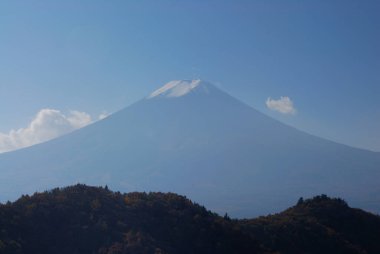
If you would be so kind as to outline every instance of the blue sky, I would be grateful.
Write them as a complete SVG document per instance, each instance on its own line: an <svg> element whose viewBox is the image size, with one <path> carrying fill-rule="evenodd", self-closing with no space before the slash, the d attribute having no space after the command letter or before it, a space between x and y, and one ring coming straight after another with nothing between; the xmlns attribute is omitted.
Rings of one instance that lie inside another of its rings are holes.
<svg viewBox="0 0 380 254"><path fill-rule="evenodd" d="M380 1L346 1L0 1L0 132L6 135L13 129L25 128L42 109L57 109L68 119L72 111L86 112L94 119L103 112L114 112L145 96L169 81L177 79L203 79L211 82L260 111L304 131L353 146L380 151L380 14ZM291 115L268 109L266 103L268 97L278 100L281 96L290 98L297 111Z"/></svg>

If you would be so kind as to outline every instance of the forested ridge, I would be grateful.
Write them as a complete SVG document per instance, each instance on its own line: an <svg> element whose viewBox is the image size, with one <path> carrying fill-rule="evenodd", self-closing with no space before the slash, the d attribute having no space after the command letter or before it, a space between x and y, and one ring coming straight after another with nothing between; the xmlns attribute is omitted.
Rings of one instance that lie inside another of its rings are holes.
<svg viewBox="0 0 380 254"><path fill-rule="evenodd" d="M278 214L251 219L238 220L216 214L182 196L171 193L124 193L110 191L107 187L92 187L78 184L78 185L55 189L30 196L24 195L16 201L0 205L0 254L59 253L94 253L105 254L128 253L242 253L380 253L380 217L362 210L350 208L343 199L335 199L322 195L306 200L300 199L296 205Z"/></svg>

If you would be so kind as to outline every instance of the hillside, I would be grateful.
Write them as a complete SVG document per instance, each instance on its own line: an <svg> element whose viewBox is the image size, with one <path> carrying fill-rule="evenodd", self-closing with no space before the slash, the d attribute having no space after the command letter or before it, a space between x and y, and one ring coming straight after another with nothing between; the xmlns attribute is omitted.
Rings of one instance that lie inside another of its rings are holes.
<svg viewBox="0 0 380 254"><path fill-rule="evenodd" d="M244 225L251 234L265 246L278 250L282 253L363 253L380 253L380 217L359 209L350 208L344 200L335 198L333 200L325 195L321 195L304 201L300 199L297 205L288 209L281 213L249 220L245 220L239 221L240 225Z"/></svg>
<svg viewBox="0 0 380 254"><path fill-rule="evenodd" d="M136 193L122 194L118 192L112 192L104 188L99 188L77 185L61 189L54 189L48 192L35 194L31 197L25 196L13 203L9 203L0 207L0 224L1 232L0 253L39 253L72 254L99 253L103 254L120 253L249 253L253 251L260 253L262 249L248 235L243 233L238 225L231 223L199 206L184 197L169 193Z"/></svg>
<svg viewBox="0 0 380 254"><path fill-rule="evenodd" d="M16 201L0 205L0 253L33 253L79 253L83 254L90 253L108 254L115 253L240 253L380 253L380 217L357 209L352 209L342 200L320 196L300 202L295 206L279 214L247 220L239 220L231 219L227 216L221 217L184 197L171 193L128 193L112 192L106 188L77 185L22 197Z"/></svg>

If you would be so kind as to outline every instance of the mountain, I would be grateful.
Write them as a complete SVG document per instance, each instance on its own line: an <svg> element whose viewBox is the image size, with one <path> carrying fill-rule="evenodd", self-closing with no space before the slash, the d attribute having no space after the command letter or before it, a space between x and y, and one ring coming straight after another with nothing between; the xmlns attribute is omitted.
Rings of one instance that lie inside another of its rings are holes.
<svg viewBox="0 0 380 254"><path fill-rule="evenodd" d="M60 189L58 188L31 196L24 195L15 202L0 205L0 254L46 253L117 254L125 253L134 254L157 253L185 254L198 253L234 253L238 254L253 253L261 254L288 253L345 253L360 254L380 253L380 217L357 209L352 209L342 199L332 199L324 195L303 201L279 214L252 219L232 220L227 216L221 217L186 198L173 193L131 193L125 194L110 191L107 187L91 187L83 185L76 185Z"/></svg>
<svg viewBox="0 0 380 254"><path fill-rule="evenodd" d="M371 211L380 212L380 154L343 145L313 136L283 124L259 112L206 82L198 80L170 82L147 97L105 119L60 138L28 148L0 155L0 200L14 199L23 193L32 193L37 190L42 191L57 186L64 186L80 182L93 185L106 185L122 191L155 191L174 192L185 195L217 212L227 212L233 216L247 217L274 212L288 207L301 196L308 197L322 193L342 197L355 206Z"/></svg>

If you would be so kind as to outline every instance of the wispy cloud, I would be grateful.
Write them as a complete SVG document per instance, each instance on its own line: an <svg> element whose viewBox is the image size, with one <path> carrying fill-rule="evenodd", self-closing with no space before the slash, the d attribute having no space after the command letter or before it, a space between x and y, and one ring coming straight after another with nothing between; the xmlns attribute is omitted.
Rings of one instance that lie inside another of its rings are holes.
<svg viewBox="0 0 380 254"><path fill-rule="evenodd" d="M280 113L285 114L293 114L293 116L296 112L296 110L291 99L289 97L285 96L281 96L280 99L276 100L269 97L266 101L266 105L269 109L280 112Z"/></svg>
<svg viewBox="0 0 380 254"><path fill-rule="evenodd" d="M102 120L110 115L107 111L103 111L98 117L98 120Z"/></svg>
<svg viewBox="0 0 380 254"><path fill-rule="evenodd" d="M14 150L47 141L60 136L87 125L93 122L92 118L88 113L77 111L72 111L66 115L60 111L55 109L41 109L27 127L14 130L12 130L8 133L0 133L0 153Z"/></svg>

